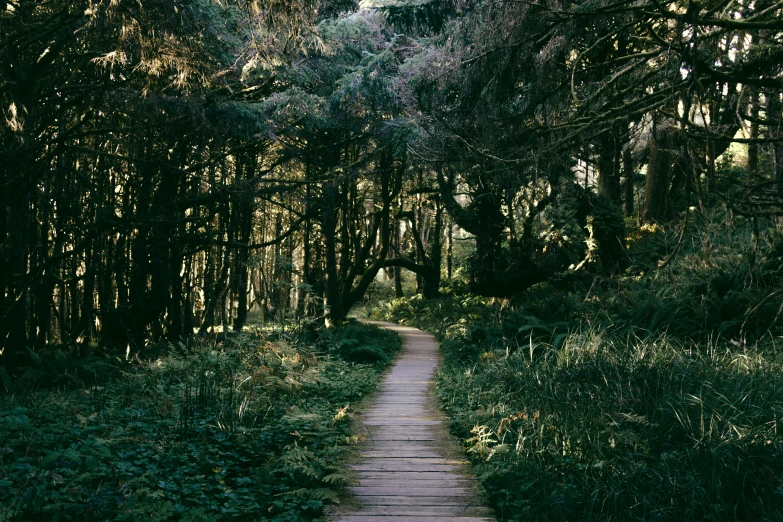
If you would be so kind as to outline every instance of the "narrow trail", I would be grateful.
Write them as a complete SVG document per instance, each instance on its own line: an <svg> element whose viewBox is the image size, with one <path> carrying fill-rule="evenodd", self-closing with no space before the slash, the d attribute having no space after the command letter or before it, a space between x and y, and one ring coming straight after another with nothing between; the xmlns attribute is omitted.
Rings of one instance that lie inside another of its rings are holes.
<svg viewBox="0 0 783 522"><path fill-rule="evenodd" d="M358 485L349 488L355 497L352 505L332 517L333 522L370 522L374 521L415 522L457 521L466 522L488 522L493 520L489 509L481 505L474 478L470 477L466 462L459 457L460 451L447 434L443 416L434 405L433 388L435 373L440 362L439 346L433 336L414 328L387 323L372 323L397 332L403 339L403 349L395 364L387 375L373 401L359 417L367 436L361 451L361 460L352 466L358 479Z"/></svg>

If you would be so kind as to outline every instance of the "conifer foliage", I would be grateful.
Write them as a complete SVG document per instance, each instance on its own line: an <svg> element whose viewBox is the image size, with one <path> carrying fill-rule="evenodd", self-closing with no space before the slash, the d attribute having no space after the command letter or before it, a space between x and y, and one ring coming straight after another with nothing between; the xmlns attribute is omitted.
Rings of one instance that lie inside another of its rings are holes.
<svg viewBox="0 0 783 522"><path fill-rule="evenodd" d="M465 266L472 291L489 296L513 295L570 268L610 275L627 266L622 209L640 222L664 224L681 218L694 205L702 212L719 203L750 216L781 214L781 17L778 3L582 2L576 4L472 1L409 2L146 0L129 4L97 0L25 2L0 2L0 110L0 207L0 333L3 366L13 374L25 348L58 347L77 353L141 347L162 340L176 341L220 327L241 330L252 310L275 322L309 317L341 323L378 276L399 278L402 270L415 272L418 290L428 297L437 296L444 248L451 252L454 240L470 240L474 250ZM738 151L747 157L746 168L726 168L719 162Z"/></svg>

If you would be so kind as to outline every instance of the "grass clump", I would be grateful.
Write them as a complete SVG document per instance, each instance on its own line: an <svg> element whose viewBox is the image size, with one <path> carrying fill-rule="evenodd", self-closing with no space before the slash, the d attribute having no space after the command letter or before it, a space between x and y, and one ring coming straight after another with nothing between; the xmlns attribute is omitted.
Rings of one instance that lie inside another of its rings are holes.
<svg viewBox="0 0 783 522"><path fill-rule="evenodd" d="M0 520L263 520L286 521L317 520L327 504L334 503L345 480L343 456L352 441L349 428L351 405L375 389L386 362L401 345L395 334L366 325L352 324L339 331L319 331L305 340L280 332L262 337L245 335L227 336L221 341L206 339L195 347L170 346L156 358L107 362L113 369L105 378L0 397ZM359 363L343 358L340 344L358 336L373 337L375 347L385 355L370 363ZM25 385L42 382L43 368L30 370Z"/></svg>
<svg viewBox="0 0 783 522"><path fill-rule="evenodd" d="M472 367L452 362L440 377L439 394L468 452L473 455L481 479L504 520L780 520L783 515L781 437L778 433L778 418L783 410L781 366L783 358L777 350L747 352L714 347L704 351L689 350L666 336L620 340L602 331L571 334L559 349L544 345L538 355L522 349L506 354L485 351ZM445 350L453 362L459 352L460 339L446 341Z"/></svg>

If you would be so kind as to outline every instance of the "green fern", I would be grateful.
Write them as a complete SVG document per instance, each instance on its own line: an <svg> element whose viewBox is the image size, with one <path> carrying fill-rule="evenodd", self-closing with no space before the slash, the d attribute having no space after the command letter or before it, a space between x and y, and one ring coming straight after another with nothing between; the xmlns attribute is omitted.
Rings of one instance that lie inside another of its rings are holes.
<svg viewBox="0 0 783 522"><path fill-rule="evenodd" d="M336 504L339 503L339 496L335 491L327 489L301 488L285 492L282 496L295 497L301 499L312 499L332 502Z"/></svg>
<svg viewBox="0 0 783 522"><path fill-rule="evenodd" d="M333 485L341 485L347 483L349 479L348 479L347 475L340 473L332 473L325 476L320 479L322 483Z"/></svg>

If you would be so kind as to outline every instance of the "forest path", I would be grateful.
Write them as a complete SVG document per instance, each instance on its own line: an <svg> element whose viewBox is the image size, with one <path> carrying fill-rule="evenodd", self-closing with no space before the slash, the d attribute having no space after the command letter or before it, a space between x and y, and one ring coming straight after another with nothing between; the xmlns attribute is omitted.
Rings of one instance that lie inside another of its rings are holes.
<svg viewBox="0 0 783 522"><path fill-rule="evenodd" d="M330 518L336 522L434 522L438 521L487 522L494 520L489 509L482 506L474 478L470 477L466 461L460 457L460 450L447 433L443 415L439 412L434 395L434 377L441 360L438 343L432 335L414 328L387 323L371 323L397 332L403 338L403 348L396 362L384 378L380 390L358 417L367 437L360 451L361 460L352 466L359 484L349 488L354 497L352 503Z"/></svg>

